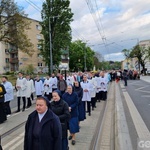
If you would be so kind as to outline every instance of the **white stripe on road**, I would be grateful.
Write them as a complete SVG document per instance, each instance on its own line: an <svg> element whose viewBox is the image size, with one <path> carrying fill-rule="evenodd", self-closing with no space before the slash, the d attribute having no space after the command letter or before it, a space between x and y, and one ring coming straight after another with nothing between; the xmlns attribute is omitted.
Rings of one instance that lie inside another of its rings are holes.
<svg viewBox="0 0 150 150"><path fill-rule="evenodd" d="M10 148L8 149L11 150L17 150L15 149L23 143L24 139L22 139L19 141L14 145ZM23 147L22 148L23 150Z"/></svg>
<svg viewBox="0 0 150 150"><path fill-rule="evenodd" d="M24 132L22 133L15 138L9 142L8 141L7 145L4 145L3 148L4 149L8 148L10 146L20 139L23 138L24 134Z"/></svg>
<svg viewBox="0 0 150 150"><path fill-rule="evenodd" d="M134 104L132 100L127 92L123 92L124 96L130 112L131 116L137 132L139 138L144 139L150 139L150 132L144 122L142 118Z"/></svg>

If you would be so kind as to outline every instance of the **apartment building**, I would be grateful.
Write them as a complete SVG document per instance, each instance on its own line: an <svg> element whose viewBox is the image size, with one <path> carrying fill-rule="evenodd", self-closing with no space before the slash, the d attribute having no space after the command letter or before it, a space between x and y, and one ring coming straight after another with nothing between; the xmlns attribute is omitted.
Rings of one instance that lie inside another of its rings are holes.
<svg viewBox="0 0 150 150"><path fill-rule="evenodd" d="M29 19L30 23L31 21L30 27L26 32L28 36L28 37L31 41L34 46L33 47L34 52L32 56L29 56L29 55L25 53L20 50L19 50L15 47L14 47L8 43L4 42L0 42L0 74L5 73L9 71L14 71L27 70L25 69L29 66L27 65L33 65L34 69L34 72L47 72L48 70L48 68L42 60L42 56L40 54L39 48L38 44L39 40L43 38L41 34L40 33L42 28L41 27L39 23L39 21L27 18L24 19Z"/></svg>

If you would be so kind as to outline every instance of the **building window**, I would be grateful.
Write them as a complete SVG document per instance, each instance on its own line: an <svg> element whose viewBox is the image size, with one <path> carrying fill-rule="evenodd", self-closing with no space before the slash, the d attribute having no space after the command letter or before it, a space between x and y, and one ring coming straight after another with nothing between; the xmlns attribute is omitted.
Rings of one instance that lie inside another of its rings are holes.
<svg viewBox="0 0 150 150"><path fill-rule="evenodd" d="M40 40L41 39L41 35L39 34L37 34L37 39Z"/></svg>
<svg viewBox="0 0 150 150"><path fill-rule="evenodd" d="M41 67L42 65L42 63L38 63L38 66Z"/></svg>
<svg viewBox="0 0 150 150"><path fill-rule="evenodd" d="M39 30L41 30L41 26L40 25L36 25L36 29Z"/></svg>
<svg viewBox="0 0 150 150"><path fill-rule="evenodd" d="M5 62L8 63L9 63L9 58L5 58Z"/></svg>

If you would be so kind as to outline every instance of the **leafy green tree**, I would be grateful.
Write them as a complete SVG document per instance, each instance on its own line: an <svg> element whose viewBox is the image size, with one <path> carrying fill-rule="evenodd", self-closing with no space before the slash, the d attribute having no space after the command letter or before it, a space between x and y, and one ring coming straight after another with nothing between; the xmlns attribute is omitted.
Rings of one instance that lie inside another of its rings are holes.
<svg viewBox="0 0 150 150"><path fill-rule="evenodd" d="M150 47L146 48L139 45L135 45L137 46L133 47L132 52L131 50L130 57L133 58L137 58L139 63L140 64L141 64L144 74L146 74L146 71L145 66L150 57ZM140 65L138 66L140 67ZM138 69L140 70L140 68Z"/></svg>
<svg viewBox="0 0 150 150"><path fill-rule="evenodd" d="M31 55L33 52L33 45L28 38L26 34L26 30L28 30L30 25L30 23L28 19L26 18L27 16L25 13L24 15L24 11L18 8L17 3L14 3L14 0L1 0L0 3L0 41L4 41L8 43L26 53Z"/></svg>
<svg viewBox="0 0 150 150"><path fill-rule="evenodd" d="M41 45L41 53L43 57L45 62L50 66L50 45L52 42L52 52L53 64L58 66L61 59L61 49L66 49L69 45L71 42L71 29L70 24L72 20L73 14L71 11L71 9L69 7L70 1L68 0L63 1L61 0L47 0L43 3L43 7L41 15L42 16L42 20L41 24L42 28L42 32L41 33L43 34L44 40L41 40L39 44ZM51 43L50 40L50 34L51 36ZM50 30L51 28L51 32Z"/></svg>
<svg viewBox="0 0 150 150"><path fill-rule="evenodd" d="M85 64L87 68L86 69L87 70L92 70L94 65L94 58L93 60L95 52L90 49L90 47L87 47L85 42L84 44L83 42L79 40L74 42L73 41L70 45L69 50L69 59L70 57L69 66L70 70L75 71L83 71L85 70L85 66ZM86 59L86 63L85 61Z"/></svg>

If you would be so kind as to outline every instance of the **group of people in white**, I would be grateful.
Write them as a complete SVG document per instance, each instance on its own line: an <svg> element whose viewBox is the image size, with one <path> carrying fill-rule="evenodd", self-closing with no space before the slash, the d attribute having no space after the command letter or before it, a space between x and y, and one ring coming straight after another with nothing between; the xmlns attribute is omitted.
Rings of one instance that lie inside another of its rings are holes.
<svg viewBox="0 0 150 150"><path fill-rule="evenodd" d="M48 74L44 81L40 79L40 77L38 74L34 79L29 77L31 76L29 75L23 76L23 73L19 72L15 87L16 91L17 99L17 108L16 112L20 112L20 101L22 97L23 108L22 106L22 111L26 111L24 110L32 105L32 100L34 100L33 93L35 93L36 97L39 97L43 95L47 97L50 101L52 98L52 92L57 89L59 89L62 93L63 94L67 88L67 85L71 85L73 86L75 81L77 81L81 83L81 87L83 88L83 94L82 101L87 101L87 110L90 116L91 115L91 111L90 109L92 105L92 107L93 111L95 106L96 108L96 101L105 100L107 99L107 92L108 84L110 80L110 74L103 71L100 71L102 72L96 74L91 72L81 73L83 72L73 73L67 74L65 80L65 75L62 75L58 73L57 76L53 73L50 77ZM14 92L13 87L11 82L9 82L7 77L3 75L2 79L2 83L4 86L6 91L5 98L5 107L6 115L10 115L11 114L10 101L14 99ZM62 81L66 83L62 85ZM61 89L63 85L63 92Z"/></svg>

